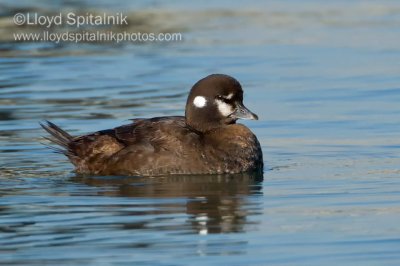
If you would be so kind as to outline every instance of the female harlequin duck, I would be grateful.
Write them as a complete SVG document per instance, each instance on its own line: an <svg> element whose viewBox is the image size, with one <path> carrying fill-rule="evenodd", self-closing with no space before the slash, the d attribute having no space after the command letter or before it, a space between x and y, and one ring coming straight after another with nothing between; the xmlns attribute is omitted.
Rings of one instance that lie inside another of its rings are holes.
<svg viewBox="0 0 400 266"><path fill-rule="evenodd" d="M181 116L158 117L147 119L134 119L133 123L115 128L96 132L91 134L74 137L49 121L40 125L52 136L46 139L62 147L55 149L67 156L74 165L77 173L101 175L131 175L152 176L176 174L219 174L262 171L263 165L262 151L259 142L254 134L245 125L235 123L237 119L258 119L258 117L243 105L243 91L239 82L232 77L220 74L213 74L202 79L193 86L187 100L185 117Z"/></svg>

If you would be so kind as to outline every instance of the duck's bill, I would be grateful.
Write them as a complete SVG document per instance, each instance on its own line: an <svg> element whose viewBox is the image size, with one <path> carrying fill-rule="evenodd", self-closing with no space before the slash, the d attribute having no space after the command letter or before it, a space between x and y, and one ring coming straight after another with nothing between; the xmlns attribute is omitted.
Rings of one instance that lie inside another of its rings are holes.
<svg viewBox="0 0 400 266"><path fill-rule="evenodd" d="M230 115L231 118L238 119L239 119L258 120L258 116L245 107L243 104L238 104L235 111Z"/></svg>

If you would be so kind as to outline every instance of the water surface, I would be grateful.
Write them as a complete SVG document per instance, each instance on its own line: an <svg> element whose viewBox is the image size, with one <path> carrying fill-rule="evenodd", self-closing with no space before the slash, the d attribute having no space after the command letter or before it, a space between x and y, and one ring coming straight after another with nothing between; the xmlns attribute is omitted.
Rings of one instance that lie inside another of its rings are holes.
<svg viewBox="0 0 400 266"><path fill-rule="evenodd" d="M395 1L338 1L333 4L317 1L296 2L287 0L233 4L226 1L204 4L175 1L173 5L158 1L106 2L43 1L40 5L29 1L3 1L0 53L0 263L6 265L156 265L398 265L400 261L400 158L400 77L400 4ZM55 122L75 135L128 123L131 118L167 115L182 115L188 91L193 83L211 73L227 73L240 80L245 90L245 104L260 117L259 121L243 122L255 132L261 142L266 167L263 176L191 176L160 178L121 177L77 177L65 158L48 150L40 143L44 134L37 123L45 118ZM140 28L157 32L168 29L184 33L184 41L175 43L131 44L81 44L15 43L6 36L15 29L5 22L20 8L50 12L74 8L123 10L141 22Z"/></svg>

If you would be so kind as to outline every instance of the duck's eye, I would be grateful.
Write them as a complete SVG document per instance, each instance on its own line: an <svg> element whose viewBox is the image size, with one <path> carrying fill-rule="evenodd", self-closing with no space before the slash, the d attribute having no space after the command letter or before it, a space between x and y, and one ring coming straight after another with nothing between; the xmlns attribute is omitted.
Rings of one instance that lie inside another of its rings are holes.
<svg viewBox="0 0 400 266"><path fill-rule="evenodd" d="M218 95L217 94L216 99L226 103L230 102L229 101L229 99L221 95Z"/></svg>

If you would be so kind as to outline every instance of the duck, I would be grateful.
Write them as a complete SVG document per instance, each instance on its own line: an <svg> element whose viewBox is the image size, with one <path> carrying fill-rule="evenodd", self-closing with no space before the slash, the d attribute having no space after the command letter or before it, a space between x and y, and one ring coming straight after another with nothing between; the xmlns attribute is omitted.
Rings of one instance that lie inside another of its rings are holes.
<svg viewBox="0 0 400 266"><path fill-rule="evenodd" d="M223 74L211 74L195 83L188 94L184 116L169 116L132 119L131 123L110 129L102 130L85 135L73 136L55 124L46 120L40 123L41 127L50 135L46 139L57 146L49 146L56 152L65 155L74 166L76 173L85 175L130 176L196 175L215 174L232 174L263 171L263 156L260 144L256 136L249 128L242 124L236 123L238 119L258 120L258 116L243 105L243 90L241 84L233 77Z"/></svg>

